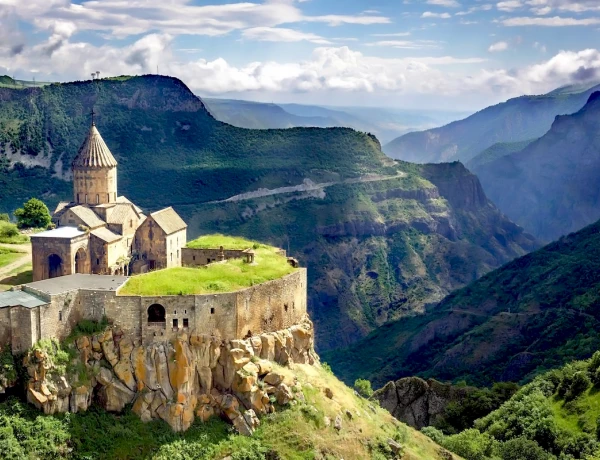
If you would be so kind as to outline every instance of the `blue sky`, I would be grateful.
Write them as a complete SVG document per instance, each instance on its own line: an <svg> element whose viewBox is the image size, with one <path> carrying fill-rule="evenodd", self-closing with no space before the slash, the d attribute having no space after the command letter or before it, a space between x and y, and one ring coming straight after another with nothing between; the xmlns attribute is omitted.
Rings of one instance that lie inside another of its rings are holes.
<svg viewBox="0 0 600 460"><path fill-rule="evenodd" d="M24 79L63 81L88 78L91 72L100 71L102 76L155 73L177 76L198 94L265 101L469 110L476 109L525 93L543 93L562 85L600 80L600 53L597 49L600 37L600 0L507 0L494 2L474 0L253 0L238 2L231 0L105 0L83 1L55 0L0 0L0 71Z"/></svg>

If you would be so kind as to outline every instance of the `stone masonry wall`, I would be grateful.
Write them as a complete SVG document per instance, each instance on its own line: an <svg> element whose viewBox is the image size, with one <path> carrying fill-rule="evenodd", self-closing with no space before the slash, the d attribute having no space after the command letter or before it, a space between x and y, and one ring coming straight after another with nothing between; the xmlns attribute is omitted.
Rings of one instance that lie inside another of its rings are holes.
<svg viewBox="0 0 600 460"><path fill-rule="evenodd" d="M214 249L182 248L182 265L190 267L204 266L210 263L218 261L222 251L218 248ZM225 259L226 260L238 258L245 258L246 256L244 250L238 250L224 249L222 252Z"/></svg>

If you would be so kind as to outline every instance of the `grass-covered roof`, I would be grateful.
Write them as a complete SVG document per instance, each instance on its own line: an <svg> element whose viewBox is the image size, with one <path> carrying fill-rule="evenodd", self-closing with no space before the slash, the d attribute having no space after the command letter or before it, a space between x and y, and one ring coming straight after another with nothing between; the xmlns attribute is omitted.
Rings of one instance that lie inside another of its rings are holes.
<svg viewBox="0 0 600 460"><path fill-rule="evenodd" d="M219 263L214 263L207 266L194 268L190 267L178 267L160 270L132 277L119 291L119 295L141 295L145 296L164 295L183 295L231 292L276 279L292 273L295 269L289 265L285 256L281 255L278 248L241 238L228 237L221 235L206 235L188 243L188 247L197 248L217 248L222 246L226 249L244 249L251 248L255 254L254 264L247 264L245 259L232 259Z"/></svg>

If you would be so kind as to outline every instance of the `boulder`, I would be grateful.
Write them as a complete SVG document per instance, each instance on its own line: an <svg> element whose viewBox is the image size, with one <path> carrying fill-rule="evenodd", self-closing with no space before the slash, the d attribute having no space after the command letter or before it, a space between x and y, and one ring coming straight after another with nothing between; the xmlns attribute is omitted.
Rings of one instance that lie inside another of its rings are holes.
<svg viewBox="0 0 600 460"><path fill-rule="evenodd" d="M342 428L342 417L338 414L335 419L334 424L334 428L338 431L340 431Z"/></svg>
<svg viewBox="0 0 600 460"><path fill-rule="evenodd" d="M276 372L271 372L264 376L264 382L269 385L276 386L277 386L284 381L285 376L283 374Z"/></svg>
<svg viewBox="0 0 600 460"><path fill-rule="evenodd" d="M275 337L270 333L268 334L263 334L260 336L262 344L261 353L260 357L269 361L275 361Z"/></svg>
<svg viewBox="0 0 600 460"><path fill-rule="evenodd" d="M275 396L279 405L285 405L290 403L294 398L294 396L289 387L285 383L281 383L278 387L276 393L275 391Z"/></svg>

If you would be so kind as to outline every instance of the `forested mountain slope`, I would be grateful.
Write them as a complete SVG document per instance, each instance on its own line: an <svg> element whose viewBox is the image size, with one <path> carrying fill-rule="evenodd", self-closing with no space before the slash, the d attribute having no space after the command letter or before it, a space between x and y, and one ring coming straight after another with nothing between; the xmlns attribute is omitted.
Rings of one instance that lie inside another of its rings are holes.
<svg viewBox="0 0 600 460"><path fill-rule="evenodd" d="M319 349L347 346L382 324L442 299L446 294L537 246L534 239L499 213L485 196L477 179L460 164L418 166L390 160L381 151L378 140L372 136L349 129L296 128L284 130L252 130L236 128L216 120L180 80L157 76L115 78L17 90L0 88L0 210L12 211L30 196L40 196L50 205L71 196L70 165L89 126L92 106L98 128L119 163L118 173L119 191L148 211L172 204L188 223L188 238L207 232L235 234L273 243L291 251L309 270L310 311L317 325Z"/></svg>
<svg viewBox="0 0 600 460"><path fill-rule="evenodd" d="M385 325L348 349L327 353L323 357L344 380L351 381L358 377L370 378L377 387L400 377L416 375L486 385L496 381L528 381L541 372L560 366L572 360L587 358L600 347L600 221L578 232L562 238L537 251L515 260L448 296L424 314Z"/></svg>

